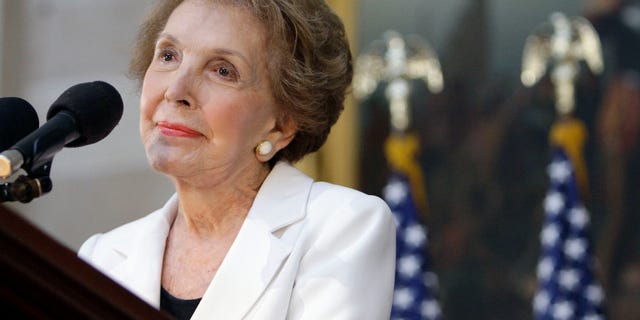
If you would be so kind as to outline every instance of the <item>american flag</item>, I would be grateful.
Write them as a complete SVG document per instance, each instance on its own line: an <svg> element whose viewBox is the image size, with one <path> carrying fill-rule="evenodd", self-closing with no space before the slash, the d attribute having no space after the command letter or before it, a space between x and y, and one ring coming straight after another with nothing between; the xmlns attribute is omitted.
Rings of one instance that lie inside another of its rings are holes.
<svg viewBox="0 0 640 320"><path fill-rule="evenodd" d="M440 306L434 295L437 285L437 278L435 274L429 271L430 264L427 252L427 234L425 228L418 222L416 205L413 201L410 187L405 176L394 173L383 190L384 197L393 212L397 228L396 239L396 265L394 295L391 319L397 320L402 319L442 319Z"/></svg>
<svg viewBox="0 0 640 320"><path fill-rule="evenodd" d="M550 180L550 186L544 201L545 220L540 236L542 253L537 267L538 289L533 302L534 315L536 320L559 319L585 319L589 320L604 319L604 294L594 275L593 267L594 263L588 233L590 220L588 212L580 200L573 167L564 150L558 147L553 149L551 162L547 169Z"/></svg>

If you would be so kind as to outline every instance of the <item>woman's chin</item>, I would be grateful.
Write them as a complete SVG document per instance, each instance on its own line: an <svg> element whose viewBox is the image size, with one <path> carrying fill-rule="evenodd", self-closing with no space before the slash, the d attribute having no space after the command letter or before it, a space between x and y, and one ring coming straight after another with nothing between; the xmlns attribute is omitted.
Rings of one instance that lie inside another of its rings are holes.
<svg viewBox="0 0 640 320"><path fill-rule="evenodd" d="M158 172L171 176L178 176L182 175L187 168L186 167L188 166L182 158L172 158L164 156L165 157L158 157L147 155L148 164L149 164L151 168Z"/></svg>
<svg viewBox="0 0 640 320"><path fill-rule="evenodd" d="M169 145L162 143L145 143L145 151L148 163L153 169L161 173L170 174L175 171L183 169L189 165L187 159L189 158L189 154L184 151L183 148Z"/></svg>

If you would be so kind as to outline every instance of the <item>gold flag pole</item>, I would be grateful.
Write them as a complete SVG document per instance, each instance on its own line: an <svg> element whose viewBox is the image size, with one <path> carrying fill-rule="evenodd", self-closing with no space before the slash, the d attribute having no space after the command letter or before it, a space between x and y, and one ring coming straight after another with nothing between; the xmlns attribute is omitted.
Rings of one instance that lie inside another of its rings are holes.
<svg viewBox="0 0 640 320"><path fill-rule="evenodd" d="M384 35L383 40L372 43L368 49L356 60L353 85L355 98L361 100L372 94L381 82L387 83L385 95L389 103L390 119L392 132L385 142L385 153L387 161L392 168L406 175L412 188L414 200L419 210L427 213L427 198L422 171L415 157L420 153L418 137L409 131L411 121L409 99L411 88L411 79L421 79L433 93L440 93L443 88L443 78L439 61L435 52L427 42L417 36L411 36L403 37L395 31L387 31Z"/></svg>
<svg viewBox="0 0 640 320"><path fill-rule="evenodd" d="M547 73L547 65L550 65L550 77L555 89L555 102L558 118L552 126L549 136L550 144L563 147L575 168L577 184L583 197L588 196L588 183L586 163L584 159L583 152L587 137L587 130L583 122L572 115L575 108L575 81L580 69L579 62L584 61L593 73L598 74L603 71L602 49L598 35L592 25L585 19L581 17L570 18L559 12L553 12L550 17L549 21L541 25L527 38L524 49L522 65L521 80L525 86L532 87Z"/></svg>

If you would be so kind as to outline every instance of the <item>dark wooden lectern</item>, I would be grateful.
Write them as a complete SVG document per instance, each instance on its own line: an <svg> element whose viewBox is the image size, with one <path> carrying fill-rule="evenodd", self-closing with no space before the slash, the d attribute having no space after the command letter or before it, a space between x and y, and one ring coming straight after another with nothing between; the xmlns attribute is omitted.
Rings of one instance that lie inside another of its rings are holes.
<svg viewBox="0 0 640 320"><path fill-rule="evenodd" d="M0 205L0 318L21 319L171 319L168 315L158 311L78 258L75 253L47 235L26 220Z"/></svg>

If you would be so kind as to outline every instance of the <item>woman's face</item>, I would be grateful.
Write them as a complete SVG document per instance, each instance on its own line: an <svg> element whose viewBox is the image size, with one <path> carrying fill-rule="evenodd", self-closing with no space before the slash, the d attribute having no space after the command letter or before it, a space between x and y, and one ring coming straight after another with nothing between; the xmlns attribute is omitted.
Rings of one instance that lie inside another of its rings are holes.
<svg viewBox="0 0 640 320"><path fill-rule="evenodd" d="M215 5L199 0L187 0L177 7L170 17L156 44L154 56L144 78L141 97L141 136L149 162L156 170L175 177L205 177L210 174L240 172L265 160L256 158L254 148L266 138L277 147L271 154L287 145L281 139L286 135L276 127L277 109L270 87L266 71L264 30L258 21L244 9L230 6Z"/></svg>

